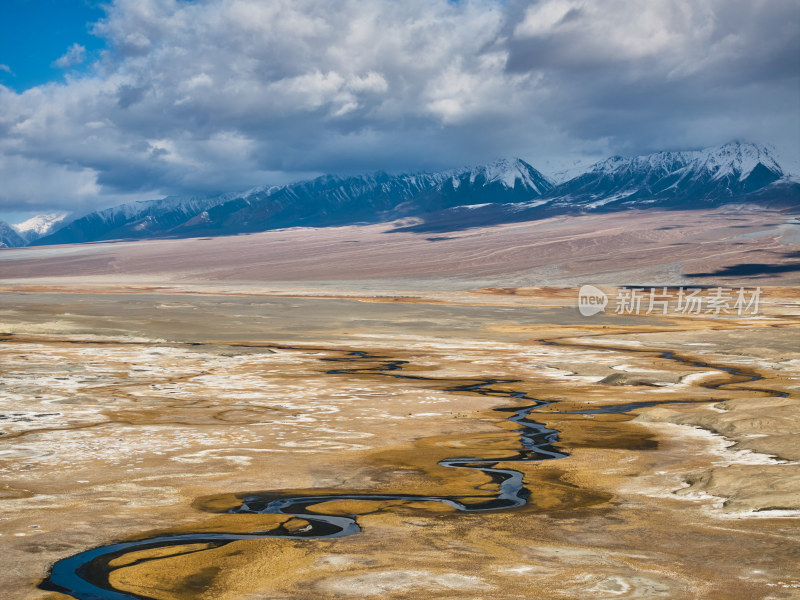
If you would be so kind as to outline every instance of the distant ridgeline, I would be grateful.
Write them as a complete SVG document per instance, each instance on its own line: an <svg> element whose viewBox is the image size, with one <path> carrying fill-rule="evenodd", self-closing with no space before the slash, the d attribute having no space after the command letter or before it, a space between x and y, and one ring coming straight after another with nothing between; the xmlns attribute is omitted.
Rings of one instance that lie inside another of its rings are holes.
<svg viewBox="0 0 800 600"><path fill-rule="evenodd" d="M395 231L444 231L508 222L530 220L562 214L576 214L650 208L681 209L708 208L737 202L780 208L800 207L800 183L786 174L766 147L748 143L732 143L700 151L664 152L630 158L616 156L596 164L565 182L556 184L521 159L502 160L483 166L431 173L393 175L382 173L352 177L324 176L287 185L212 196L174 197L123 205L95 212L70 222L53 220L48 230L26 238L17 231L19 227L0 222L0 245L13 246L76 243L104 240L229 235L298 226L326 226L384 222L405 219L396 225Z"/></svg>

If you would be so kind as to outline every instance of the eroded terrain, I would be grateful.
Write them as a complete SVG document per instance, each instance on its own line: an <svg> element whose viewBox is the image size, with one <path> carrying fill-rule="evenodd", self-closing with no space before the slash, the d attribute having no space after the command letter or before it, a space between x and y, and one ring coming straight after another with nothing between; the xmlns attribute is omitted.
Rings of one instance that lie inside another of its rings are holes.
<svg viewBox="0 0 800 600"><path fill-rule="evenodd" d="M478 470L452 469L437 463L458 456L501 460L520 449L519 427L493 408L526 404L510 392L545 401L529 417L558 432L556 447L568 457L506 464L521 473L530 496L524 507L470 514L433 501L333 500L309 508L319 514L355 515L362 532L336 539L241 539L217 547L200 542L127 552L111 560L108 583L119 592L154 598L793 598L800 592L795 566L800 558L800 453L797 447L800 309L797 288L770 288L760 315L749 318L599 315L586 320L574 309L574 289L489 290L402 298L324 298L241 290L230 296L200 287L182 294L122 293L112 287L102 294L49 291L2 294L0 358L0 457L3 474L0 529L7 567L1 576L9 597L63 600L67 595L36 589L54 562L98 546L161 536L212 533L247 534L276 528L299 532L309 523L277 514L229 514L250 493L441 496L496 496L497 484ZM496 394L483 394L465 387L489 379ZM393 361L403 366L395 372L378 368ZM353 352L365 352L353 369Z"/></svg>

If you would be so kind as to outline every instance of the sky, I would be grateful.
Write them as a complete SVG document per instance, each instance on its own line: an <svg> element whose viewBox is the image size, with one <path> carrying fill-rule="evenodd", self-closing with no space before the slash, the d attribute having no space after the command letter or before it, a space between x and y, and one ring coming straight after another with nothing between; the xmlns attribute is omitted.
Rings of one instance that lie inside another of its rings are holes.
<svg viewBox="0 0 800 600"><path fill-rule="evenodd" d="M14 223L34 214L62 210L78 214L134 200L241 190L258 185L286 183L319 174L444 169L519 155L545 174L611 156L708 147L737 139L772 144L790 162L800 162L800 0L268 0L3 0L0 10L0 219Z"/></svg>

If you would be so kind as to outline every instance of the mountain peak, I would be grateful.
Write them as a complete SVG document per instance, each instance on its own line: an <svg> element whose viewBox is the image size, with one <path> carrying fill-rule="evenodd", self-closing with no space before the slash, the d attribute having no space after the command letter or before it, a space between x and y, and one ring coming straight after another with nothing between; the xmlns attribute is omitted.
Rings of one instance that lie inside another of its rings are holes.
<svg viewBox="0 0 800 600"><path fill-rule="evenodd" d="M697 166L701 166L713 174L714 179L719 179L730 175L737 177L739 181L744 181L752 172L760 164L779 177L784 174L782 169L775 159L771 150L766 146L744 141L734 141L715 147L709 148L695 152L695 162Z"/></svg>
<svg viewBox="0 0 800 600"><path fill-rule="evenodd" d="M532 168L528 163L518 158L501 158L481 167L487 176L487 181L502 181L507 187L512 188L518 178L524 182L529 175Z"/></svg>
<svg viewBox="0 0 800 600"><path fill-rule="evenodd" d="M499 184L507 189L515 189L526 190L537 195L542 195L553 187L552 183L541 173L528 163L519 158L504 157L485 164L453 170L446 173L455 181L463 179L468 174L470 184L478 182L484 185Z"/></svg>
<svg viewBox="0 0 800 600"><path fill-rule="evenodd" d="M37 215L20 223L8 225L4 223L5 227L1 242L6 246L17 246L26 245L40 238L49 234L60 227L68 216L68 212L55 212Z"/></svg>
<svg viewBox="0 0 800 600"><path fill-rule="evenodd" d="M34 234L43 235L52 230L55 225L65 219L69 213L66 212L54 212L34 216L20 223L10 225L18 234L26 234L30 232Z"/></svg>

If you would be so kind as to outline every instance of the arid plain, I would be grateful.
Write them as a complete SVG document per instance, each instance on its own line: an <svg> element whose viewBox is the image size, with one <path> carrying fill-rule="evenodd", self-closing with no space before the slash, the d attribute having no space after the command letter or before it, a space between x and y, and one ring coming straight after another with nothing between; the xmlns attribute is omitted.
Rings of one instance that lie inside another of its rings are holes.
<svg viewBox="0 0 800 600"><path fill-rule="evenodd" d="M0 581L6 598L65 600L69 595L39 586L55 563L93 548L131 544L84 569L83 576L120 598L199 599L422 598L480 599L665 598L751 599L800 597L800 443L798 225L791 215L752 208L717 211L651 212L564 218L439 234L389 233L385 226L285 230L245 236L0 251L0 430L0 529L5 565ZM698 287L762 288L757 314L680 313L673 301L664 313L617 314L612 307L620 286ZM526 504L502 510L459 510L453 498L476 508L501 494L504 481L479 468L453 468L438 462L461 459L522 473ZM325 496L306 506L308 519L236 510L257 498ZM315 515L354 516L362 531L345 537L302 539ZM576 310L579 285L599 285L613 300L606 312L585 318ZM520 461L527 421L556 436ZM511 421L512 410L531 406L526 419ZM145 540L170 538L173 542L148 546ZM214 542L219 532L242 538Z"/></svg>

